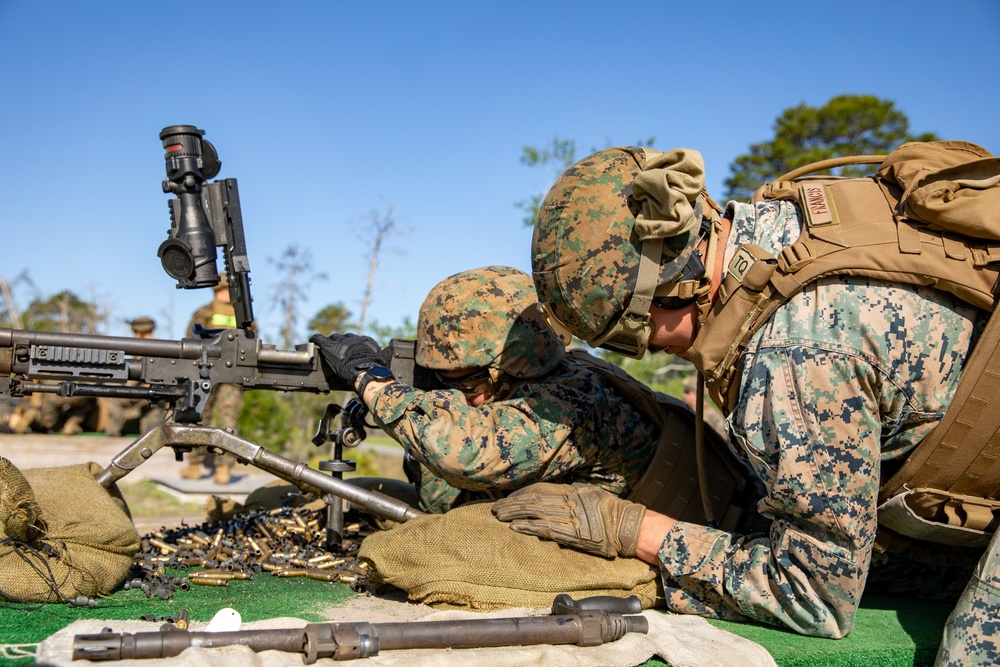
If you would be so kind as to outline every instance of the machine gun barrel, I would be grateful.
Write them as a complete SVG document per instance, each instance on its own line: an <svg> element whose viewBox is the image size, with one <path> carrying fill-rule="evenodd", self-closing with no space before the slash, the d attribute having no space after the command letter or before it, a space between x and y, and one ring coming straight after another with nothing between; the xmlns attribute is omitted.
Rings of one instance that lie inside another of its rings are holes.
<svg viewBox="0 0 1000 667"><path fill-rule="evenodd" d="M176 359L197 359L201 356L205 341L196 339L184 339L180 341L68 333L15 329L0 327L0 373L27 372L28 353L30 347L47 347L98 350L121 353L132 356L152 356Z"/></svg>
<svg viewBox="0 0 1000 667"><path fill-rule="evenodd" d="M0 328L0 392L21 395L36 393L57 393L63 396L87 396L165 400L174 405L174 421L192 424L201 420L208 395L216 384L234 384L246 389L327 393L333 390L350 390L345 386L331 386L321 366L321 361L313 343L301 344L293 350L278 350L242 329L224 329L207 332L208 338L185 338L181 340L149 339ZM28 380L54 382L50 385L33 383Z"/></svg>
<svg viewBox="0 0 1000 667"><path fill-rule="evenodd" d="M587 604L590 599L574 601L566 595L559 595L554 603L552 615L547 616L397 623L313 623L302 628L220 632L191 632L180 630L127 634L115 634L109 631L90 635L77 635L74 639L73 659L86 659L95 661L170 657L178 655L191 646L210 648L233 645L244 645L256 652L267 650L303 653L303 664L312 664L322 658L341 660L371 657L383 650L418 648L459 648L575 644L581 646L596 646L619 639L629 632L648 633L648 620L642 616L638 598L615 599L595 605ZM591 609L595 606L617 611Z"/></svg>

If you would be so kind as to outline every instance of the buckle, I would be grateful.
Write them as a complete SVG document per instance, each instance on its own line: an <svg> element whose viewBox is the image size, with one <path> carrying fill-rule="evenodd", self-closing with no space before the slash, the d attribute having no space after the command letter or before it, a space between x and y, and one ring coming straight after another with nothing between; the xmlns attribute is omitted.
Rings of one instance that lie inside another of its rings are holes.
<svg viewBox="0 0 1000 667"><path fill-rule="evenodd" d="M778 257L778 269L784 273L793 273L812 262L815 258L808 244L804 242L796 242L790 246L783 248Z"/></svg>

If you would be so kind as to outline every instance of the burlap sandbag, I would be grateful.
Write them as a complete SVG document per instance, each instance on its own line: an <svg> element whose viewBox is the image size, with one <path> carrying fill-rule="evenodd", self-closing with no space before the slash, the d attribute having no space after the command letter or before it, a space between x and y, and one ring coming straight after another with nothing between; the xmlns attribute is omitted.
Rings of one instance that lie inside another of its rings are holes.
<svg viewBox="0 0 1000 667"><path fill-rule="evenodd" d="M127 507L117 488L103 489L94 478L103 468L95 463L53 468L19 470L9 461L0 456L0 600L15 602L61 602L81 595L92 597L110 593L124 580L139 546L139 537L129 515Z"/></svg>
<svg viewBox="0 0 1000 667"><path fill-rule="evenodd" d="M428 515L365 537L358 556L368 561L374 570L370 580L374 584L387 583L406 591L410 599L437 607L487 611L511 607L549 608L557 594L567 593L576 598L600 595L623 597L637 595L645 608L661 605L663 599L657 569L641 560L628 558L606 559L560 546L556 543L513 532L506 523L498 521L491 513L492 502L460 506L442 515Z"/></svg>

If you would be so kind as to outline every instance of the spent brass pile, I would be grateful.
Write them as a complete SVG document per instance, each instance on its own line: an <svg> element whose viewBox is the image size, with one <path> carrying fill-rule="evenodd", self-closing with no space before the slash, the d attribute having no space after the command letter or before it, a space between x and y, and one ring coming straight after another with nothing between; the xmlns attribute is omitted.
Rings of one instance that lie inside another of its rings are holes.
<svg viewBox="0 0 1000 667"><path fill-rule="evenodd" d="M186 590L192 585L225 587L231 581L250 581L260 572L283 578L307 578L322 581L346 583L359 592L366 589L368 574L367 565L356 558L361 539L372 531L366 517L359 514L358 520L346 525L341 549L335 553L326 550L326 508L281 507L277 509L245 511L220 522L171 529L163 528L142 538L141 548L124 588L140 589L150 598L169 599L176 589ZM165 576L165 568L190 570L185 578Z"/></svg>

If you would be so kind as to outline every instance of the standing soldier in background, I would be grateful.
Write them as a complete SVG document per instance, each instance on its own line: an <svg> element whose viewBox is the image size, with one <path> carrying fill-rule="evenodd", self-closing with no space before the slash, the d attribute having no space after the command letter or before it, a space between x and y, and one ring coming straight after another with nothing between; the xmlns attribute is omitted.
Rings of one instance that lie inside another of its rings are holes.
<svg viewBox="0 0 1000 667"><path fill-rule="evenodd" d="M237 432L239 416L243 406L242 388L237 385L225 384L216 384L206 403L203 423ZM187 334L192 335L196 324L208 329L237 328L235 310L230 301L227 276L221 275L219 284L214 287L214 300L195 311L187 329ZM229 455L214 455L205 448L195 448L188 455L188 465L181 469L180 474L185 479L200 479L202 475L202 465L214 472L213 479L216 484L226 485L231 483L231 472L233 460Z"/></svg>
<svg viewBox="0 0 1000 667"><path fill-rule="evenodd" d="M166 413L162 407L145 399L121 399L99 398L99 402L101 430L110 436L121 436L125 432L125 428L128 422L138 419L138 429L140 434L146 432L165 420ZM155 321L150 317L142 316L128 322L135 338L153 339L156 325Z"/></svg>

